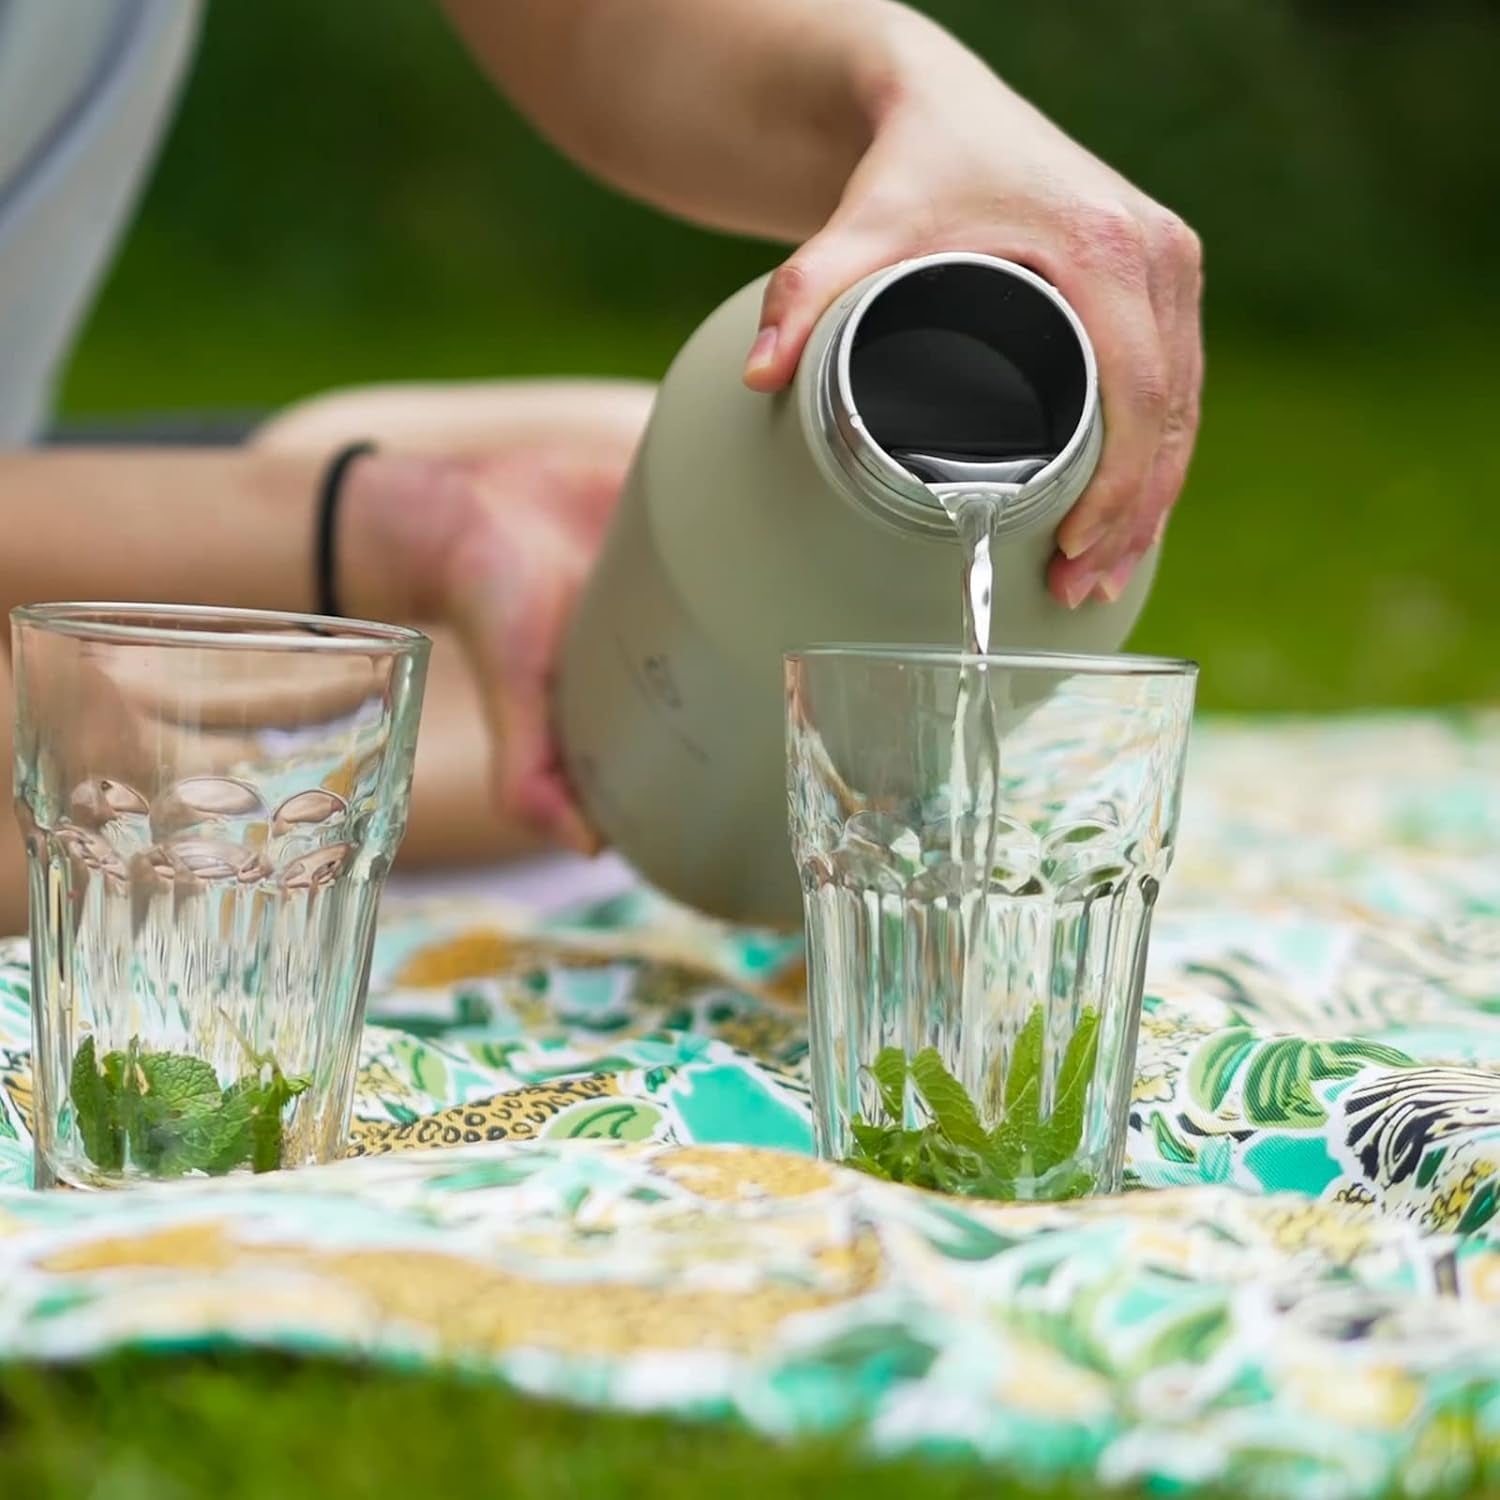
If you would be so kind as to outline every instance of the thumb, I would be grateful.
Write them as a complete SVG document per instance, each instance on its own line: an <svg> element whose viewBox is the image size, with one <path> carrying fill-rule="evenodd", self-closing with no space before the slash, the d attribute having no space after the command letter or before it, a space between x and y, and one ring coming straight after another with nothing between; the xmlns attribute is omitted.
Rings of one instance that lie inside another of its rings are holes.
<svg viewBox="0 0 1500 1500"><path fill-rule="evenodd" d="M770 393L785 387L792 378L808 338L820 317L839 296L869 273L884 266L889 258L883 243L870 236L853 232L833 222L797 250L770 278L763 300L758 332L748 357L743 380L753 390Z"/></svg>
<svg viewBox="0 0 1500 1500"><path fill-rule="evenodd" d="M526 677L508 676L491 669L484 678L483 701L493 743L491 781L494 804L502 816L512 817L529 832L581 853L596 854L602 846L577 806L560 763L551 720L552 703L548 685Z"/></svg>
<svg viewBox="0 0 1500 1500"><path fill-rule="evenodd" d="M519 822L530 831L578 853L597 854L602 844L578 808L564 771L551 729L550 700L532 694L514 695L506 706L498 734L498 749L494 773L495 797L501 809L512 809Z"/></svg>

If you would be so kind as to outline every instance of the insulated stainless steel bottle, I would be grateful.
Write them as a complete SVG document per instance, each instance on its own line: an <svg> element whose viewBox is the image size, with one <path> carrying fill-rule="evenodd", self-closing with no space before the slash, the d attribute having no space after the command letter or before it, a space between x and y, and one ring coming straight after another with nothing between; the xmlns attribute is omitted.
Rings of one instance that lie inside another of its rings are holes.
<svg viewBox="0 0 1500 1500"><path fill-rule="evenodd" d="M1045 576L1058 525L1094 473L1102 438L1094 352L1078 317L1054 288L1027 268L980 254L946 253L906 261L862 280L818 322L791 389L769 398L742 385L742 363L756 330L764 282L753 283L721 305L688 340L664 378L601 558L573 619L558 676L557 718L567 769L593 825L660 890L702 910L737 922L796 925L802 901L786 838L781 654L800 645L840 642L960 645L961 549L941 496L944 486L1003 489L1009 497L994 558L991 649L1112 652L1134 624L1152 581L1153 553L1117 602L1066 609L1048 593Z"/></svg>

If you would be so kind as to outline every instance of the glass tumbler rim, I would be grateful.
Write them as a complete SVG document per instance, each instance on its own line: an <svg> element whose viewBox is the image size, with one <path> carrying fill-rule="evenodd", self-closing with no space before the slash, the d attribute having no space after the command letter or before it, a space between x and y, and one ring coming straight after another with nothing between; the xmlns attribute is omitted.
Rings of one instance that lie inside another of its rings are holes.
<svg viewBox="0 0 1500 1500"><path fill-rule="evenodd" d="M297 612L190 604L62 601L17 606L9 613L12 624L85 641L166 648L274 651L302 654L414 655L426 651L431 644L425 633L407 626Z"/></svg>
<svg viewBox="0 0 1500 1500"><path fill-rule="evenodd" d="M976 664L1017 672L1069 673L1080 676L1129 678L1136 677L1197 678L1199 663L1190 659L1156 655L1124 653L1110 655L1041 651L1010 651L977 655L952 647L863 643L818 643L784 652L784 661L788 666L810 660L846 659L887 665L936 668L953 670Z"/></svg>

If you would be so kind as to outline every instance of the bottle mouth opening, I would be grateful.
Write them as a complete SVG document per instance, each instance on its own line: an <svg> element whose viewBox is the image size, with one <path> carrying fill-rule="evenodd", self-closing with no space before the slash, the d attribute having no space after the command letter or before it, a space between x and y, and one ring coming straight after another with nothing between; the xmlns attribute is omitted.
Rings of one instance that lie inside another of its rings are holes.
<svg viewBox="0 0 1500 1500"><path fill-rule="evenodd" d="M983 255L949 254L902 263L875 280L848 312L832 345L825 393L847 473L908 522L926 529L952 530L941 501L944 491L1003 488L1012 493L1016 525L1022 524L1055 499L1059 480L1075 469L1090 441L1098 445L1096 367L1092 347L1075 313L1047 282L1022 266Z"/></svg>

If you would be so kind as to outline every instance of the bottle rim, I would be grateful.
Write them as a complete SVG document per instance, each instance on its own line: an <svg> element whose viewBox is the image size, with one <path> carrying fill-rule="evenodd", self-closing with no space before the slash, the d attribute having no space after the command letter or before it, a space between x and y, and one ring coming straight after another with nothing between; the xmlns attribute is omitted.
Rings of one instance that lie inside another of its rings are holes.
<svg viewBox="0 0 1500 1500"><path fill-rule="evenodd" d="M909 258L872 275L856 288L852 299L834 311L838 324L825 345L804 412L811 438L833 462L829 465L846 497L873 510L898 529L952 540L957 533L937 491L914 476L876 442L860 412L852 376L852 353L862 320L875 303L897 283L938 266L965 265L987 268L1026 283L1052 303L1065 319L1076 340L1085 368L1083 408L1068 442L1036 475L1015 488L1001 525L1004 532L1026 530L1064 512L1092 478L1103 442L1095 351L1083 324L1069 302L1043 276L1015 262L977 252L951 251Z"/></svg>

